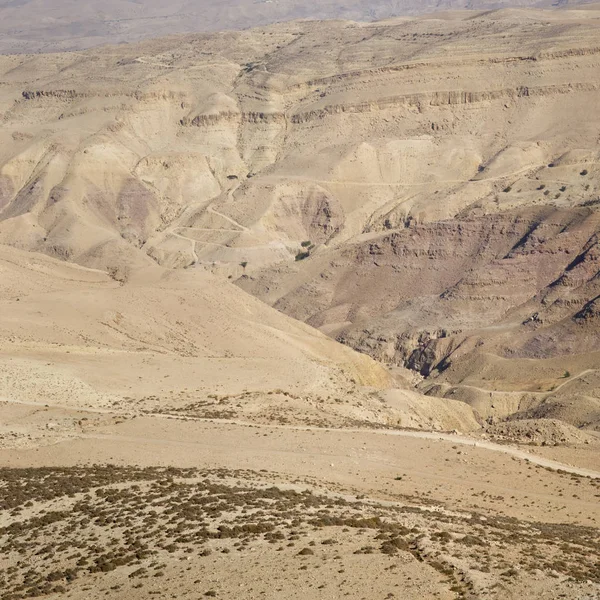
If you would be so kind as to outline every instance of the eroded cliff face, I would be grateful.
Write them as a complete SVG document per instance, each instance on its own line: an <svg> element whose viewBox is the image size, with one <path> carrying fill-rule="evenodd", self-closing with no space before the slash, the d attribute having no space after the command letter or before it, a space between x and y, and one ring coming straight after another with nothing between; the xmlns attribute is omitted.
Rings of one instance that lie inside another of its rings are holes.
<svg viewBox="0 0 600 600"><path fill-rule="evenodd" d="M482 352L495 352L505 357L539 358L599 350L597 312L598 279L598 214L589 207L567 209L544 208L512 210L500 214L408 226L403 230L379 235L314 258L305 268L312 271L311 279L277 299L274 305L281 310L329 332L340 340L384 362L408 367L427 375L477 348ZM249 278L239 283L251 290L257 283Z"/></svg>
<svg viewBox="0 0 600 600"><path fill-rule="evenodd" d="M366 328L357 323L347 327L338 337L353 345L369 344L371 353L379 352L384 359L405 364L428 375L433 368L443 367L451 356L465 351L471 336L477 336L477 344L484 348L492 346L504 356L540 358L578 351L573 338L578 338L581 352L598 350L597 323L594 309L598 283L598 214L587 208L565 210L547 209L511 212L454 223L452 227L416 226L416 230L433 229L434 237L423 242L420 235L406 235L402 245L402 254L426 256L428 261L417 269L423 281L432 280L437 287L426 287L420 295L417 280L404 287L410 279L397 266L386 280L391 284L387 296L401 299L395 307L370 321ZM398 240L385 239L396 262ZM378 266L387 267L383 252L375 260ZM417 293L404 300L398 297L409 290ZM438 269L444 271L444 279L432 276ZM451 251L439 250L444 240ZM491 340L499 340L494 347Z"/></svg>

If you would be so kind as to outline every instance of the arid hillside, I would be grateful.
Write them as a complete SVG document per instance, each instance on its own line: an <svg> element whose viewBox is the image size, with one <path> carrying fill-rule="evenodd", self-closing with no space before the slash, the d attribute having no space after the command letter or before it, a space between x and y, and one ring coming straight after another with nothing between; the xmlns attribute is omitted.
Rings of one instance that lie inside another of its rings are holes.
<svg viewBox="0 0 600 600"><path fill-rule="evenodd" d="M371 421L383 423L402 414L391 403L384 408L376 393L391 386L392 378L379 363L334 341L319 332L276 311L230 284L208 274L192 276L189 272L154 270L137 273L136 279L123 286L101 271L65 264L45 256L0 246L0 271L3 281L0 316L0 398L13 406L56 406L88 410L100 414L115 412L127 415L171 411L198 417L235 418L287 422L299 420L316 423L326 415L335 420L351 422ZM4 420L0 434L9 432L8 442L27 445L38 437L36 430L15 428ZM79 428L70 421L41 432L52 439L68 437ZM474 428L479 427L469 408L462 405L466 421ZM415 398L419 393L397 390L401 397Z"/></svg>
<svg viewBox="0 0 600 600"><path fill-rule="evenodd" d="M227 278L268 304L385 363L409 369L427 378L420 391L470 402L482 419L546 417L563 419L575 426L597 428L600 420L598 393L600 173L600 11L593 6L578 10L505 10L481 13L455 13L366 24L347 22L297 22L238 32L182 36L74 53L1 57L0 243L108 273L117 284L132 280L141 269L191 269L191 281L208 269L220 281Z"/></svg>

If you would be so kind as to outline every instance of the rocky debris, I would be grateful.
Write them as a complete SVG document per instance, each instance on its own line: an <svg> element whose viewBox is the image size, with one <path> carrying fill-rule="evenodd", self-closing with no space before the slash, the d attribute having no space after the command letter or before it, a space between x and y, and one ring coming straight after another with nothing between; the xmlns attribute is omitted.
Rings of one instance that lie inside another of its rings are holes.
<svg viewBox="0 0 600 600"><path fill-rule="evenodd" d="M583 444L600 444L600 438L574 427L559 420L551 419L536 419L532 420L514 420L497 423L486 428L485 432L495 439L502 439L520 443L542 446L553 446Z"/></svg>

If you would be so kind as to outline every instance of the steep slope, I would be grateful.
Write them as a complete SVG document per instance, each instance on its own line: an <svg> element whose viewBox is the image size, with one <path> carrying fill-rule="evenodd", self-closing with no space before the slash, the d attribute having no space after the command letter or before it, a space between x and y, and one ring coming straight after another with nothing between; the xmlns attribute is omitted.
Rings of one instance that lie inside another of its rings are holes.
<svg viewBox="0 0 600 600"><path fill-rule="evenodd" d="M156 270L137 274L136 280L122 286L114 282L106 274L81 267L69 266L43 256L0 247L0 262L3 280L0 320L2 368L2 396L11 401L80 406L102 409L165 408L178 400L180 405L207 400L208 392L256 400L268 394L301 396L307 405L323 394L343 395L352 388L373 390L389 386L391 379L384 369L372 360L341 345L314 330L279 313L231 285L211 277ZM217 411L224 410L223 403L208 401Z"/></svg>

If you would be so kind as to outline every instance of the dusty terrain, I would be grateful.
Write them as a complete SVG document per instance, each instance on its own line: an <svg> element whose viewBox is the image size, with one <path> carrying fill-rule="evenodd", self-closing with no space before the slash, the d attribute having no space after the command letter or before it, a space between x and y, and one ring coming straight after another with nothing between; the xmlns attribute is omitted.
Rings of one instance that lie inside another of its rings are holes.
<svg viewBox="0 0 600 600"><path fill-rule="evenodd" d="M587 4L577 9L456 12L359 24L349 21L283 23L250 30L186 35L76 52L0 57L0 598L290 598L599 599L600 595L600 311L600 10Z"/></svg>
<svg viewBox="0 0 600 600"><path fill-rule="evenodd" d="M598 598L600 579L597 568L600 480L539 467L500 452L439 439L393 436L380 432L320 429L314 430L166 419L154 416L99 423L71 440L40 449L1 452L4 470L2 533L6 550L0 565L9 597L35 589L53 598L67 593L73 598L127 597L142 598L168 591L173 598L200 598L213 592L220 598L314 598L347 596L353 598ZM43 410L45 419L81 418L83 414L50 407Z"/></svg>

